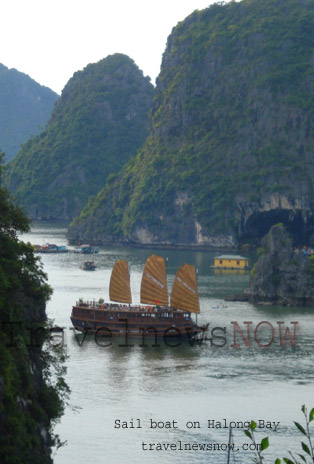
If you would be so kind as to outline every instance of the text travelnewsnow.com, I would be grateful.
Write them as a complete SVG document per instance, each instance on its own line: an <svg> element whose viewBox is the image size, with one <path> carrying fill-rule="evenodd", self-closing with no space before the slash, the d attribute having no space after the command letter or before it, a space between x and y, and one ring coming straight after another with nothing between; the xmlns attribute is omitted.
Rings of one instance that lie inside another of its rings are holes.
<svg viewBox="0 0 314 464"><path fill-rule="evenodd" d="M240 451L241 449L244 451L250 451L261 450L261 444L248 443L244 443L239 446L232 443L220 443L216 442L200 443L192 442L194 443L189 443L183 442L180 440L176 443L164 443L159 442L155 443L148 443L142 442L141 447L143 451L229 451L227 450L236 451Z"/></svg>

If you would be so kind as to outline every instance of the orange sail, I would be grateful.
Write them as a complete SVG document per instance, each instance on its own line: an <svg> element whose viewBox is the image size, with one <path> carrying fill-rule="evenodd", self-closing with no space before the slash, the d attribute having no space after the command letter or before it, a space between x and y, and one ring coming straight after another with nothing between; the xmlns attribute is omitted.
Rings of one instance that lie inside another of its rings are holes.
<svg viewBox="0 0 314 464"><path fill-rule="evenodd" d="M165 262L164 258L156 255L151 255L147 260L144 268L141 285L141 294L140 299L141 303L146 304L153 304L168 305L168 294Z"/></svg>
<svg viewBox="0 0 314 464"><path fill-rule="evenodd" d="M109 290L109 294L110 300L122 303L131 303L132 301L130 286L130 276L128 266L128 261L119 259L115 263L112 272L110 282Z"/></svg>
<svg viewBox="0 0 314 464"><path fill-rule="evenodd" d="M174 308L199 314L200 313L200 309L198 293L197 285L196 274L194 266L187 264L183 264L179 269L176 275L173 286L171 296L171 307Z"/></svg>

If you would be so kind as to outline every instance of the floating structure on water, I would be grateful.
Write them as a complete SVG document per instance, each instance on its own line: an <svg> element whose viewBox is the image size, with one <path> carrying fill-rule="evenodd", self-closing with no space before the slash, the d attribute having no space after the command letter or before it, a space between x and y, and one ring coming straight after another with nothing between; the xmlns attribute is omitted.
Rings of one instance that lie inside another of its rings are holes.
<svg viewBox="0 0 314 464"><path fill-rule="evenodd" d="M55 244L49 244L49 243L42 246L38 245L36 245L34 247L35 253L42 253L46 254L59 253L66 253L68 252L68 248L65 246L59 246Z"/></svg>
<svg viewBox="0 0 314 464"><path fill-rule="evenodd" d="M222 255L214 258L214 269L221 269L242 270L246 270L250 269L249 260L248 258L237 255Z"/></svg>
<svg viewBox="0 0 314 464"><path fill-rule="evenodd" d="M75 253L88 254L95 254L99 253L99 249L98 247L94 247L88 244L85 244L78 247L74 250Z"/></svg>

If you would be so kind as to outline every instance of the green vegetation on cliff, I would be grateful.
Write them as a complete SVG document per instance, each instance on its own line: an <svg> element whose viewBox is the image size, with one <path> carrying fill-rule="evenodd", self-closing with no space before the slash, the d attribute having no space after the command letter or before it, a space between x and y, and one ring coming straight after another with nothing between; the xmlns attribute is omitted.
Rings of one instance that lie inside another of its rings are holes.
<svg viewBox="0 0 314 464"><path fill-rule="evenodd" d="M50 89L39 84L32 79L27 75L14 69L9 69L0 63L0 149L6 153L6 160L12 159L18 152L21 145L44 128L49 118L58 95Z"/></svg>
<svg viewBox="0 0 314 464"><path fill-rule="evenodd" d="M61 97L57 103L45 130L25 144L15 159L6 167L4 175L4 184L14 195L19 205L23 206L30 217L38 219L69 219L78 214L90 195L96 194L105 183L108 174L118 171L137 151L144 141L147 134L148 112L151 105L153 86L129 57L121 54L114 54L94 64L90 64L82 71L75 73L63 90Z"/></svg>
<svg viewBox="0 0 314 464"><path fill-rule="evenodd" d="M47 341L42 329L46 321L45 304L51 291L46 282L46 277L33 253L33 248L18 239L17 234L29 230L29 223L21 211L12 204L6 191L0 188L0 344L0 462L4 464L44 464L52 463L51 454L51 446L59 443L52 433L53 421L63 413L63 394L68 390L63 380L63 368L54 354L43 346ZM57 372L56 383L51 383L51 361L56 361ZM39 329L31 342L30 329Z"/></svg>
<svg viewBox="0 0 314 464"><path fill-rule="evenodd" d="M240 234L254 234L259 227L263 236L273 222L297 221L301 217L303 225L313 229L313 189L314 81L313 77L314 23L314 5L312 0L244 0L225 4L215 4L204 10L195 12L175 27L168 39L152 105L150 134L137 158L128 164L118 176L112 178L96 198L91 200L69 230L69 239L85 238L101 242L116 240L155 243L232 245Z"/></svg>

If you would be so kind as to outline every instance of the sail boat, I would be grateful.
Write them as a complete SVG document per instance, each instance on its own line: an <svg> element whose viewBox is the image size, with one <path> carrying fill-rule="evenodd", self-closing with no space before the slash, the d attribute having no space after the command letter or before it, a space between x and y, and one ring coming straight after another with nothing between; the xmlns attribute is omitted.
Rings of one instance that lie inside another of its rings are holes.
<svg viewBox="0 0 314 464"><path fill-rule="evenodd" d="M130 286L130 277L128 261L120 259L115 262L110 279L109 292L110 302L105 303L100 299L98 303L94 301L78 301L72 308L71 320L74 328L80 331L96 334L114 335L146 338L162 338L167 339L172 337L193 338L200 332L206 330L206 326L200 327L192 320L191 313L200 313L199 301L195 269L193 265L185 264L180 267L176 275L173 286L169 304L165 261L163 257L153 254L147 259L142 276L140 295L140 304L132 305L132 298Z"/></svg>

